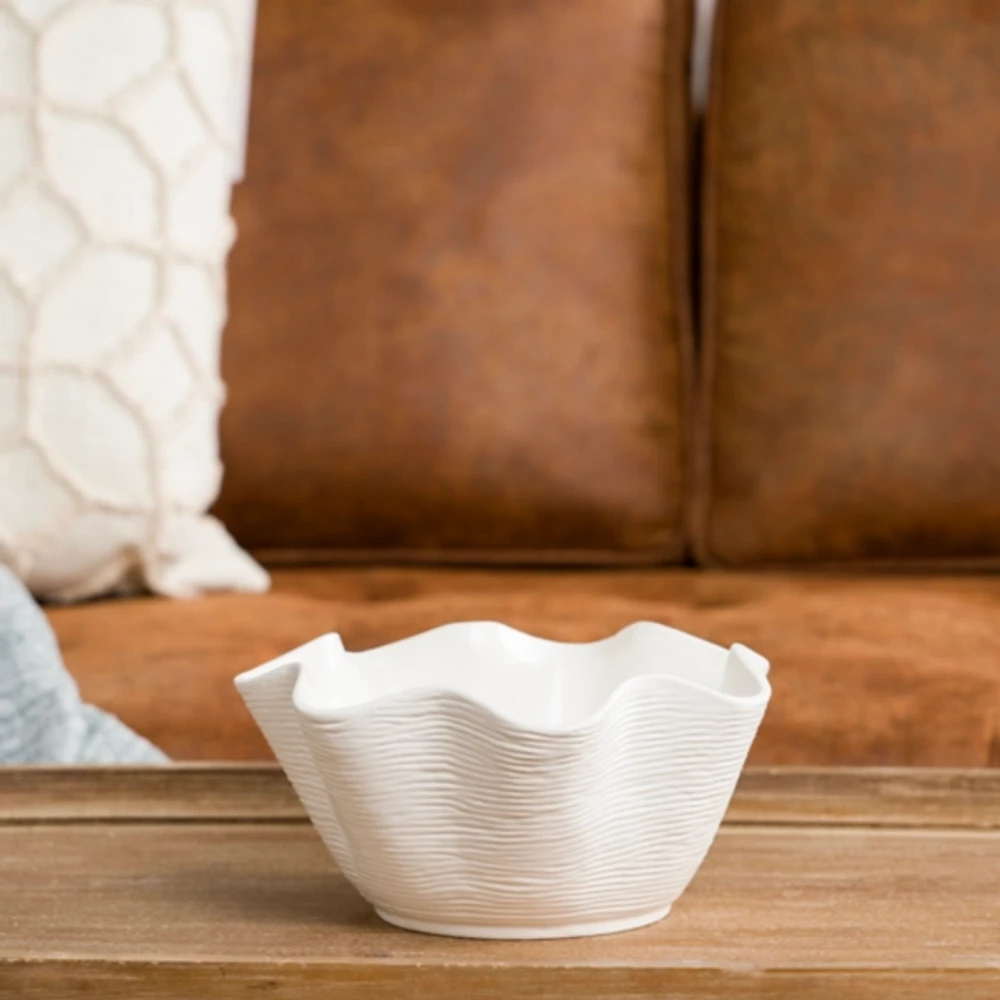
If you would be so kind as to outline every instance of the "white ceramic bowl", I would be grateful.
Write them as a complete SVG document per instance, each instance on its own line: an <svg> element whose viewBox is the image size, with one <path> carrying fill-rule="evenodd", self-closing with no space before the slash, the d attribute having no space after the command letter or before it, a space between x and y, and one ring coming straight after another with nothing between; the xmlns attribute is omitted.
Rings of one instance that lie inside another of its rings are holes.
<svg viewBox="0 0 1000 1000"><path fill-rule="evenodd" d="M723 648L655 623L637 623L595 644L566 644L538 639L495 622L453 624L365 653L346 653L337 635L326 636L235 679L241 693L342 871L385 920L403 927L442 934L497 938L533 938L595 934L641 926L663 917L697 871L717 832L770 696L766 660L741 645Z"/></svg>

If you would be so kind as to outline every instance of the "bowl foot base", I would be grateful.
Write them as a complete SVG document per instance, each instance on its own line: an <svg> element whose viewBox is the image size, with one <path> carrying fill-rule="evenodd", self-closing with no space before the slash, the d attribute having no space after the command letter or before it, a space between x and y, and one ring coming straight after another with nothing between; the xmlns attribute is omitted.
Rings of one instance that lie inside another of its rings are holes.
<svg viewBox="0 0 1000 1000"><path fill-rule="evenodd" d="M613 920L560 925L524 926L458 924L444 923L401 916L377 907L376 912L381 919L403 929L442 936L471 938L523 940L534 939L583 937L617 933L645 926L663 919L670 912L670 905L656 910Z"/></svg>

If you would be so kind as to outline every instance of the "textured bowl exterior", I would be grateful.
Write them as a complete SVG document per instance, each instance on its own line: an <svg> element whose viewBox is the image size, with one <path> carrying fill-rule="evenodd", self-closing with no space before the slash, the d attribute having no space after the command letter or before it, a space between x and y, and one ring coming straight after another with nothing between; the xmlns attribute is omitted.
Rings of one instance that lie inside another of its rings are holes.
<svg viewBox="0 0 1000 1000"><path fill-rule="evenodd" d="M714 839L765 710L767 698L724 698L713 692L657 675L640 676L619 688L600 712L577 728L560 732L529 732L463 696L446 691L416 691L327 719L289 710L295 669L268 690L247 698L342 871L386 920L411 928L482 937L543 937L596 933L640 925L662 917L692 879ZM281 715L283 731L264 722Z"/></svg>
<svg viewBox="0 0 1000 1000"><path fill-rule="evenodd" d="M689 883L714 839L762 714L762 708L746 711L715 705L696 690L645 684L634 687L589 727L569 734L538 735L513 729L480 707L448 694L428 695L333 723L306 721L304 732L352 855L355 885L384 915L469 928L484 923L522 929L636 920L670 906Z"/></svg>

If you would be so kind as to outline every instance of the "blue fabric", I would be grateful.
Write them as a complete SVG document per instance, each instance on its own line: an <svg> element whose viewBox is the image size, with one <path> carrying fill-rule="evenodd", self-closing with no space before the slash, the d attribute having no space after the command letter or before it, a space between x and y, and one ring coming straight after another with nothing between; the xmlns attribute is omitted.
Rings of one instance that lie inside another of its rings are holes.
<svg viewBox="0 0 1000 1000"><path fill-rule="evenodd" d="M63 665L55 637L43 612L13 573L0 564L0 765L29 764L69 764L162 763L168 761L163 753L112 716L81 701L76 684Z"/></svg>

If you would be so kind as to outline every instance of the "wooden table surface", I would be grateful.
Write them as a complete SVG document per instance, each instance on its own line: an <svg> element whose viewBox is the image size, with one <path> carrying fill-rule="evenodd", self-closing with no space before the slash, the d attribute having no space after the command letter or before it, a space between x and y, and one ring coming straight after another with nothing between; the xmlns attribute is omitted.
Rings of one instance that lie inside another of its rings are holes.
<svg viewBox="0 0 1000 1000"><path fill-rule="evenodd" d="M451 998L712 998L880 1000L954 997L969 1000L1000 999L1000 772L748 770L721 833L697 878L666 920L649 928L601 938L539 942L480 942L429 937L393 929L381 923L333 867L280 773L271 767L181 766L161 769L0 770L0 997L28 1000L88 996L105 1000L265 997L269 1000Z"/></svg>

